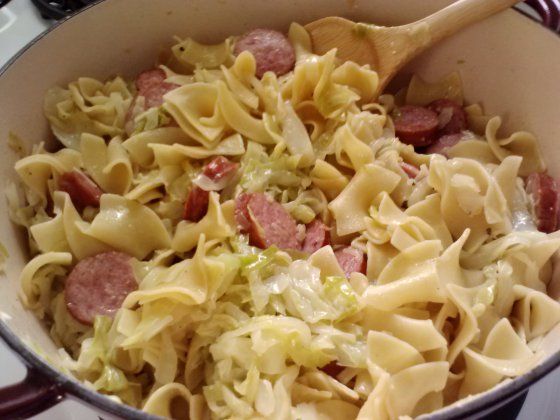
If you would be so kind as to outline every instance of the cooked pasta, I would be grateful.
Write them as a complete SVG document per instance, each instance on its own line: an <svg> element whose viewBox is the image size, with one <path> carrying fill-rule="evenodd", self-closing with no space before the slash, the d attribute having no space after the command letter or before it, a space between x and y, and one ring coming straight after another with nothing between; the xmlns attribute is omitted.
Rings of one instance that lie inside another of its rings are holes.
<svg viewBox="0 0 560 420"><path fill-rule="evenodd" d="M308 33L298 24L290 25L287 49L293 49L295 67L283 73L265 70L260 52L238 51L244 41L234 37L210 47L186 38L172 47L169 61L129 82L117 77L104 82L85 77L46 93L44 111L62 148L48 152L42 144L16 162L20 185L7 191L13 221L27 229L32 257L21 273L21 301L45 322L70 371L94 389L153 414L178 418L357 419L391 419L431 412L531 370L544 357L538 343L560 320L560 305L546 294L553 254L560 248L560 238L545 233L552 224L534 207L539 198L524 188L527 180L546 169L535 137L527 132L500 135L501 118L486 116L478 104L463 107L461 80L455 73L432 85L415 76L405 90L377 98L378 76L370 67L337 60L334 50L322 56L313 54ZM429 136L401 125L407 111L438 115ZM450 124L463 121L464 125L449 134ZM438 108L441 99L453 104Z"/></svg>

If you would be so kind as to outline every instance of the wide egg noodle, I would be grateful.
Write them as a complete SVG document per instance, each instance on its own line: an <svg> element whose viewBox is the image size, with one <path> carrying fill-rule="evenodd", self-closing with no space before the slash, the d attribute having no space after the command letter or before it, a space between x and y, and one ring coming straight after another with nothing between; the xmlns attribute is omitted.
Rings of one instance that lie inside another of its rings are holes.
<svg viewBox="0 0 560 420"><path fill-rule="evenodd" d="M443 217L453 237L458 238L468 227L471 231L467 246L475 248L483 244L488 238L489 233L493 236L509 233L512 229L511 212L507 202L511 200L511 183L516 181L504 178L503 173L511 174L516 173L515 161L505 160L494 172L473 160L461 158L445 160L434 155L430 166L429 183L441 196L441 209Z"/></svg>
<svg viewBox="0 0 560 420"><path fill-rule="evenodd" d="M79 260L100 253L110 251L111 247L88 232L89 228L89 224L83 220L73 204L68 194L60 192L55 192L54 197L55 204L62 209L62 223L67 244L73 255ZM52 234L54 239L59 233L43 230L47 235ZM41 227L44 229L48 227L57 229L57 224L52 224ZM42 242L41 238L37 238Z"/></svg>
<svg viewBox="0 0 560 420"><path fill-rule="evenodd" d="M391 199L387 193L382 192L379 206L370 208L370 218L368 218L368 225L364 236L373 243L380 244L389 242L397 249L402 252L407 248L419 242L426 240L438 239L436 233L428 223L418 217L412 216L407 216Z"/></svg>
<svg viewBox="0 0 560 420"><path fill-rule="evenodd" d="M315 185L331 200L338 196L347 185L349 181L347 177L343 174L334 166L323 160L316 160L315 165L310 173L313 184Z"/></svg>
<svg viewBox="0 0 560 420"><path fill-rule="evenodd" d="M209 200L208 212L200 221L195 223L187 221L181 221L177 226L171 245L173 249L179 252L189 251L196 246L197 240L201 235L205 235L208 240L214 239L223 240L234 234L233 211L233 203L226 203L219 205L218 196L215 192L211 192Z"/></svg>
<svg viewBox="0 0 560 420"><path fill-rule="evenodd" d="M127 151L130 157L131 161L143 167L149 168L153 166L154 162L154 154L150 145L159 144L169 145L178 144L184 144L195 143L183 130L178 127L161 127L153 130L145 131L135 134L130 137L123 142L123 146Z"/></svg>
<svg viewBox="0 0 560 420"><path fill-rule="evenodd" d="M31 226L29 230L31 235L36 243L39 250L44 253L51 252L70 252L70 248L66 237L62 212L59 212L56 216L51 219L41 223L37 223Z"/></svg>
<svg viewBox="0 0 560 420"><path fill-rule="evenodd" d="M123 195L127 193L131 185L133 173L132 166L125 149L123 148L121 139L117 137L110 140L108 144L101 137L85 133L82 136L80 146L84 168L91 176L96 183L100 186L102 190L108 193Z"/></svg>
<svg viewBox="0 0 560 420"><path fill-rule="evenodd" d="M531 133L525 132L517 132L504 139L498 139L498 131L501 125L501 117L493 117L488 123L486 127L486 137L489 145L492 151L497 158L502 162L507 156L514 155L523 157L520 169L520 176L526 176L533 172L542 172L545 168L544 161L538 147L537 139Z"/></svg>
<svg viewBox="0 0 560 420"><path fill-rule="evenodd" d="M469 349L465 350L466 375L459 392L461 397L481 392L499 383L504 377L514 377L524 373L536 365L540 355L533 353L522 338L518 336L509 321L503 317L494 327L488 336L481 353Z"/></svg>
<svg viewBox="0 0 560 420"><path fill-rule="evenodd" d="M254 110L258 109L259 103L259 97L256 93L252 91L252 84L257 83L255 74L256 70L256 61L252 54L246 51L244 51L236 57L235 61L232 66L228 68L222 65L221 68L225 80L229 88L237 98L237 99L249 108Z"/></svg>
<svg viewBox="0 0 560 420"><path fill-rule="evenodd" d="M343 125L342 127L338 128L334 135L335 151L335 155L338 163L342 166L350 168L357 171L365 165L373 162L374 158L374 153L370 147L355 136L348 125Z"/></svg>
<svg viewBox="0 0 560 420"><path fill-rule="evenodd" d="M165 108L183 130L192 138L208 148L211 148L217 144L221 138L225 128L225 122L219 108L218 97L218 90L216 84L204 83L192 83L173 90L165 95Z"/></svg>
<svg viewBox="0 0 560 420"><path fill-rule="evenodd" d="M337 234L341 236L364 230L366 226L366 219L369 207L373 200L380 192L385 191L390 192L395 188L399 181L399 176L375 164L368 164L358 171L341 193L329 204L329 208L337 221ZM373 178L377 182L370 182Z"/></svg>
<svg viewBox="0 0 560 420"><path fill-rule="evenodd" d="M100 211L85 232L95 238L116 249L127 253L139 259L144 259L151 251L168 248L171 243L170 236L160 218L149 208L138 203L113 194L104 194L101 198Z"/></svg>
<svg viewBox="0 0 560 420"><path fill-rule="evenodd" d="M187 159L204 159L213 156L221 155L224 156L236 156L244 154L245 150L243 139L239 134L235 134L224 139L213 149L208 149L204 147L196 146L191 146L177 143L170 145L166 144L154 143L149 144L148 147L151 151L158 166L162 166L174 164L178 164Z"/></svg>
<svg viewBox="0 0 560 420"><path fill-rule="evenodd" d="M25 266L20 275L20 280L22 287L22 298L24 305L32 309L39 309L42 302L48 294L50 290L50 284L53 280L52 275L42 269L51 265L58 265L63 266L70 265L72 261L72 254L65 252L47 252L34 258Z"/></svg>
<svg viewBox="0 0 560 420"><path fill-rule="evenodd" d="M370 285L364 293L363 298L365 304L379 310L390 311L409 303L418 302L444 302L445 298L440 288L435 263L435 259L442 248L438 241L428 241L412 246L402 253L386 266L379 276L377 285ZM393 274L398 269L399 277ZM414 265L414 269L410 270L410 265ZM413 271L408 275L407 271ZM405 257L405 253L410 254Z"/></svg>
<svg viewBox="0 0 560 420"><path fill-rule="evenodd" d="M43 199L46 199L48 192L48 180L55 175L59 176L74 169L78 169L81 165L82 160L80 152L70 149L63 149L55 153L45 153L33 154L24 158L19 160L15 165L15 169L23 183Z"/></svg>

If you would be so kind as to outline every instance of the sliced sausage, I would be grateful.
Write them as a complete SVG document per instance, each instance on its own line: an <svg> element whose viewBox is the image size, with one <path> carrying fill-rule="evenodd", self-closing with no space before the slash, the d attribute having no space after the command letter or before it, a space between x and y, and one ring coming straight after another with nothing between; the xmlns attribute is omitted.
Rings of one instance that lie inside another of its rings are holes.
<svg viewBox="0 0 560 420"><path fill-rule="evenodd" d="M420 169L414 165L404 162L400 162L400 166L405 173L406 173L408 177L412 179L416 178L419 174L420 173Z"/></svg>
<svg viewBox="0 0 560 420"><path fill-rule="evenodd" d="M159 69L152 69L143 72L138 75L135 82L138 91L138 95L145 98L146 109L154 107L160 107L163 103L163 96L168 92L178 87L178 85L165 82L166 76L163 70Z"/></svg>
<svg viewBox="0 0 560 420"><path fill-rule="evenodd" d="M326 365L320 368L321 371L334 378L335 378L346 368L337 364L337 361L331 361Z"/></svg>
<svg viewBox="0 0 560 420"><path fill-rule="evenodd" d="M145 92L156 86L157 86L164 82L166 78L165 72L162 69L156 68L141 72L137 77L135 81L135 85L139 93Z"/></svg>
<svg viewBox="0 0 560 420"><path fill-rule="evenodd" d="M95 182L82 172L77 170L64 173L60 176L58 181L59 189L68 193L75 207L79 209L82 209L88 206L98 207L100 203L100 198L103 192Z"/></svg>
<svg viewBox="0 0 560 420"><path fill-rule="evenodd" d="M105 252L82 260L72 270L66 280L65 289L65 301L70 314L81 323L92 325L96 316L106 316L113 317L122 304L127 295L137 289L138 285L130 261L130 255L118 252Z"/></svg>
<svg viewBox="0 0 560 420"><path fill-rule="evenodd" d="M346 246L348 247L341 248L335 251L334 253L340 266L344 272L347 278L351 273L356 272L360 272L365 274L366 270L366 259L363 253L359 250L350 246Z"/></svg>
<svg viewBox="0 0 560 420"><path fill-rule="evenodd" d="M206 165L203 170L203 174L215 182L220 181L220 180L229 176L236 171L239 165L238 163L232 162L223 156L218 156Z"/></svg>
<svg viewBox="0 0 560 420"><path fill-rule="evenodd" d="M403 143L410 144L414 146L427 146L433 142L438 128L438 115L433 111L424 107L407 105L399 108L396 113L394 120L395 131L396 135Z"/></svg>
<svg viewBox="0 0 560 420"><path fill-rule="evenodd" d="M319 219L315 219L306 226L306 231L305 238L303 244L302 251L309 253L313 253L324 246L330 244L330 239L329 228Z"/></svg>
<svg viewBox="0 0 560 420"><path fill-rule="evenodd" d="M467 114L461 105L454 101L449 99L439 99L429 104L428 108L433 111L438 115L438 135L440 136L460 133L460 132L467 129Z"/></svg>
<svg viewBox="0 0 560 420"><path fill-rule="evenodd" d="M249 216L248 205L249 201L251 198L251 194L247 193L243 193L236 198L235 203L235 218L238 225L239 231L242 233L248 233L251 227L251 221Z"/></svg>
<svg viewBox="0 0 560 420"><path fill-rule="evenodd" d="M282 249L301 249L301 245L298 239L296 222L285 208L281 205L262 193L252 193L242 195L237 198L237 206L240 210L236 212L236 217L242 231L248 224L249 241L251 245L264 249L274 245ZM241 207L246 203L245 208Z"/></svg>
<svg viewBox="0 0 560 420"><path fill-rule="evenodd" d="M450 148L454 146L458 143L463 139L463 136L460 132L455 134L450 134L444 135L440 137L432 144L426 148L424 152L427 154L440 154L444 156L448 157L447 152Z"/></svg>
<svg viewBox="0 0 560 420"><path fill-rule="evenodd" d="M209 201L209 191L213 190L218 191L224 187L210 188L203 188L198 185L193 185L185 202L183 218L190 221L197 222L202 219L207 212ZM238 169L238 164L230 161L226 158L222 156L217 156L203 168L202 174L207 177L214 187L219 181L224 180L232 175Z"/></svg>
<svg viewBox="0 0 560 420"><path fill-rule="evenodd" d="M255 29L239 37L235 44L234 53L237 57L242 51L248 51L254 56L256 63L256 76L260 78L268 71L273 71L278 77L292 70L295 64L295 52L293 47L285 35L280 32L269 29Z"/></svg>
<svg viewBox="0 0 560 420"><path fill-rule="evenodd" d="M558 187L556 182L551 176L546 173L532 173L527 179L526 189L527 193L531 195L533 202L533 213L536 225L539 231L549 233L556 231L558 222L559 199L558 194Z"/></svg>
<svg viewBox="0 0 560 420"><path fill-rule="evenodd" d="M208 209L209 201L209 192L204 190L196 185L193 185L189 193L184 205L184 209L183 218L193 222L197 222L201 220L206 214Z"/></svg>

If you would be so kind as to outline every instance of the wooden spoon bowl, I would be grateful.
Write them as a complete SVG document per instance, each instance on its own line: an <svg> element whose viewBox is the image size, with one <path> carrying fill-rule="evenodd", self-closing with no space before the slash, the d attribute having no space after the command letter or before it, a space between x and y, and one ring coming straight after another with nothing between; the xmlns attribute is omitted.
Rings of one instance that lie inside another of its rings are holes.
<svg viewBox="0 0 560 420"><path fill-rule="evenodd" d="M510 7L518 2L518 0L460 0L437 12L425 18L410 24L392 27L386 27L365 23L357 23L341 17L326 17L310 23L305 26L311 37L314 52L321 55L334 48L337 48L337 57L345 61L350 60L362 65L369 64L379 75L379 84L377 95L379 95L394 76L404 65L423 51L442 39L451 35L465 27Z"/></svg>

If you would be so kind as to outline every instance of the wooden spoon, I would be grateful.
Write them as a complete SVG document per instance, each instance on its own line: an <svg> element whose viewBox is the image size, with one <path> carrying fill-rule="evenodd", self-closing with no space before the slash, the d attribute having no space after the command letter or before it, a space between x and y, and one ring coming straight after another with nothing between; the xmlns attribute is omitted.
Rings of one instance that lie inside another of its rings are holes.
<svg viewBox="0 0 560 420"><path fill-rule="evenodd" d="M326 17L310 23L305 26L312 39L314 53L322 55L332 49L337 47L337 56L344 61L350 60L362 65L369 64L371 68L377 71L379 79L378 95L393 77L403 66L420 53L440 40L453 34L466 26L481 20L516 4L520 0L460 0L425 18L410 24L393 27L385 27L364 23L357 23L341 17Z"/></svg>

